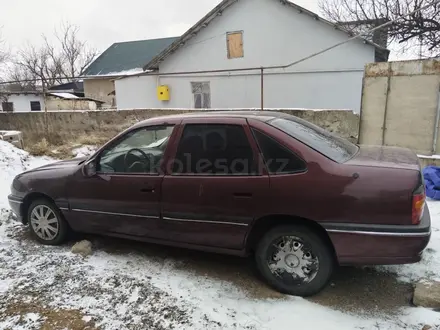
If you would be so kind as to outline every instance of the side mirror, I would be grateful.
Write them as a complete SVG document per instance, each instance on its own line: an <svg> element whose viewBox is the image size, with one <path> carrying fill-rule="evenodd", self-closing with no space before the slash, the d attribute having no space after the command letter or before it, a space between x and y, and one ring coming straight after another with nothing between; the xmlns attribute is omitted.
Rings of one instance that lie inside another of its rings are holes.
<svg viewBox="0 0 440 330"><path fill-rule="evenodd" d="M92 159L85 163L83 167L83 174L87 177L91 177L95 175L96 175L96 163L95 159Z"/></svg>

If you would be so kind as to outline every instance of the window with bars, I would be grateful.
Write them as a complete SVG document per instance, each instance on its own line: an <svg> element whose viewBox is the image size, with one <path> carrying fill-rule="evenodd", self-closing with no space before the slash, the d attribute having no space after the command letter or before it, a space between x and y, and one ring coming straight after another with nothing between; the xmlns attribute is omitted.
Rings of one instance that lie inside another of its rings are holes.
<svg viewBox="0 0 440 330"><path fill-rule="evenodd" d="M191 82L191 85L194 103L194 108L201 109L206 109L211 108L210 82Z"/></svg>
<svg viewBox="0 0 440 330"><path fill-rule="evenodd" d="M4 112L13 112L14 110L13 102L2 102L2 108Z"/></svg>
<svg viewBox="0 0 440 330"><path fill-rule="evenodd" d="M41 105L40 101L30 101L31 112L32 111L41 111Z"/></svg>

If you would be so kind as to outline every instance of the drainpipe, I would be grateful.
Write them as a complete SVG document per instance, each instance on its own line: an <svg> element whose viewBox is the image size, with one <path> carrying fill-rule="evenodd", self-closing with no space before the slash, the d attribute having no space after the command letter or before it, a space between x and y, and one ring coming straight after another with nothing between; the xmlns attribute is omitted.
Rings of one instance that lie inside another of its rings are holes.
<svg viewBox="0 0 440 330"><path fill-rule="evenodd" d="M434 132L432 147L432 153L433 155L436 154L437 145L438 133L439 129L440 113L440 89L438 95L437 108L436 117L435 121Z"/></svg>
<svg viewBox="0 0 440 330"><path fill-rule="evenodd" d="M261 98L261 111L265 110L264 109L264 69L265 68L261 67L261 88L260 92Z"/></svg>

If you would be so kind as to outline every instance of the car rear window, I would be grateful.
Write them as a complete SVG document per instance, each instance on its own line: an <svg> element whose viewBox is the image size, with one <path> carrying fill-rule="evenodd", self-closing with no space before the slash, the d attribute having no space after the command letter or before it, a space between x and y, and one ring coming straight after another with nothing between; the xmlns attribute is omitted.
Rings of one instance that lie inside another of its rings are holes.
<svg viewBox="0 0 440 330"><path fill-rule="evenodd" d="M294 118L277 118L270 121L268 123L284 132L336 162L343 163L352 158L358 151L358 146L315 125L296 117Z"/></svg>

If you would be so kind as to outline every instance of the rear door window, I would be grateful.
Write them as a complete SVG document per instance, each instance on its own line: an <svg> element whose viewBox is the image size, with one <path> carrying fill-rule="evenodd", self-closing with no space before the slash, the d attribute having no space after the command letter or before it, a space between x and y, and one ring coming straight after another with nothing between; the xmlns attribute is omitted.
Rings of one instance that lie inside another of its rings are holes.
<svg viewBox="0 0 440 330"><path fill-rule="evenodd" d="M173 169L173 174L189 174L216 175L249 175L255 173L255 165L252 148L242 125L223 124L187 124L184 129L178 148L175 159Z"/></svg>

